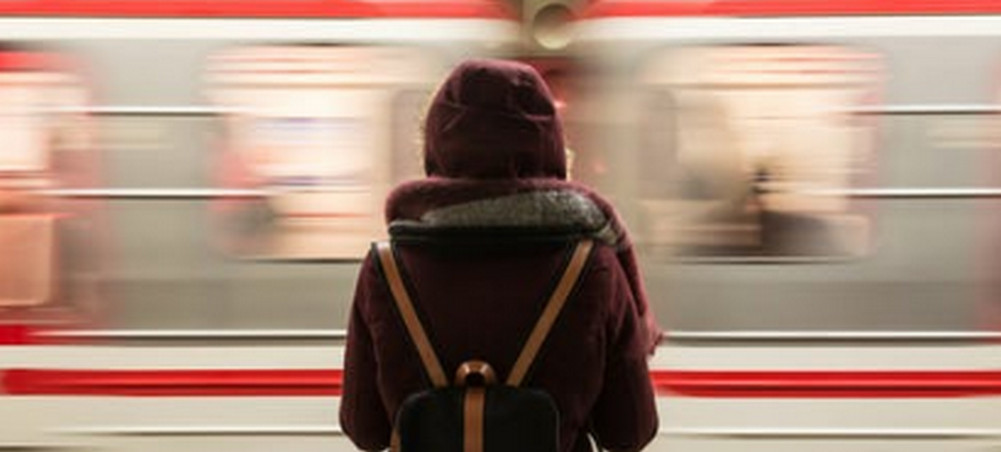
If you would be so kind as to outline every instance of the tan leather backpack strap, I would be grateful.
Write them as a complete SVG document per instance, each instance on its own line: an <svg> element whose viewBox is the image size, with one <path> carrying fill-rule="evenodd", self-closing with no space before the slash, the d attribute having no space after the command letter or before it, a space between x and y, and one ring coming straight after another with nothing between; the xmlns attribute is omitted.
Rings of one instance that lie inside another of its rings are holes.
<svg viewBox="0 0 1001 452"><path fill-rule="evenodd" d="M408 332L416 348L430 380L434 387L439 388L445 387L449 384L445 374L436 354L429 340L423 325L418 317L411 298L403 282L394 254L392 245L387 242L377 242L376 247L382 268L394 300Z"/></svg>
<svg viewBox="0 0 1001 452"><path fill-rule="evenodd" d="M519 386L523 380L563 307L570 293L576 284L593 247L594 243L592 239L583 239L578 242L570 260L531 333L507 378L506 384L510 386Z"/></svg>
<svg viewBox="0 0 1001 452"><path fill-rule="evenodd" d="M479 386L477 387L470 387L465 390L463 401L463 452L484 452L484 427L485 411L486 391L484 387Z"/></svg>

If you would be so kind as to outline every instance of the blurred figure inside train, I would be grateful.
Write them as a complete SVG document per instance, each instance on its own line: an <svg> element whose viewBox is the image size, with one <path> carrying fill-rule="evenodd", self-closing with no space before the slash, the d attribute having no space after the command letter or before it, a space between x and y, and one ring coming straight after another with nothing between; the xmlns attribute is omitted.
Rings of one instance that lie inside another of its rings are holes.
<svg viewBox="0 0 1001 452"><path fill-rule="evenodd" d="M471 60L459 65L439 89L427 113L424 132L424 166L427 178L398 185L388 197L385 214L399 265L447 375L467 359L485 360L504 379L512 370L522 339L530 331L577 238L588 237L597 243L574 290L525 381L528 387L542 388L552 396L560 414L559 451L593 451L589 437L610 450L638 450L651 441L659 425L646 361L659 337L628 235L611 204L588 188L566 180L567 168L562 125L549 90L536 71L525 64L496 60ZM427 388L421 362L400 321L376 258L371 253L362 264L349 323L341 417L342 429L365 451L388 447L394 417L406 397Z"/></svg>
<svg viewBox="0 0 1001 452"><path fill-rule="evenodd" d="M811 255L856 256L867 252L869 224L858 204L846 197L844 191L864 178L872 161L871 124L850 114L850 109L873 99L878 80L878 62L873 54L844 48L817 46L733 46L729 47L696 47L667 52L652 61L641 76L647 97L646 114L640 122L644 151L658 164L645 167L643 207L653 244L673 246L683 254L712 255L767 256Z"/></svg>

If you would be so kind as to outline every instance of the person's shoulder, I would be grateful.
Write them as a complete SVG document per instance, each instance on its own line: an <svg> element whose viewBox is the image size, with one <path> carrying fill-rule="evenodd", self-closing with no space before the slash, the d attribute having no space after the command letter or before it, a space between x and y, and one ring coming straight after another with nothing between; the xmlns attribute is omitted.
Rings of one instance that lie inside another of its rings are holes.
<svg viewBox="0 0 1001 452"><path fill-rule="evenodd" d="M599 240L593 240L594 244L585 268L585 278L598 278L604 281L604 284L621 284L626 282L621 266L619 262L615 246Z"/></svg>

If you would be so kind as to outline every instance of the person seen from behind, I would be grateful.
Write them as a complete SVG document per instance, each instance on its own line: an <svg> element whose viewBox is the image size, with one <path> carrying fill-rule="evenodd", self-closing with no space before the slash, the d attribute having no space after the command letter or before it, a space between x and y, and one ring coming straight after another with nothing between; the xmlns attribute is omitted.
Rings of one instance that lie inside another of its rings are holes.
<svg viewBox="0 0 1001 452"><path fill-rule="evenodd" d="M566 180L567 168L561 124L550 93L535 69L520 63L498 60L469 60L456 67L434 96L424 123L424 167L428 177L398 185L388 197L384 211L398 262L416 309L447 375L470 358L489 362L500 379L507 375L568 259L568 246L541 241L521 247L519 238L564 234L594 239L595 247L522 385L543 390L553 398L559 414L559 450L565 452L593 451L592 443L611 451L639 451L653 439L659 424L647 364L660 334L647 301L631 242L613 207L590 189ZM396 414L406 398L430 387L422 362L398 313L376 254L371 252L361 265L349 321L340 425L358 448L371 451L389 448Z"/></svg>

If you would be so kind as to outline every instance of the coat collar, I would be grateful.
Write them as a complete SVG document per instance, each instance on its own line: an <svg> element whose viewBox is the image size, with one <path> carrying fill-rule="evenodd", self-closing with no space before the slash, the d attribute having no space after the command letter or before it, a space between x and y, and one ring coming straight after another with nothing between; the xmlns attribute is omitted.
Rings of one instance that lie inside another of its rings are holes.
<svg viewBox="0 0 1001 452"><path fill-rule="evenodd" d="M425 231L431 233L443 230L456 230L494 232L502 229L523 231L527 233L543 233L555 231L588 235L610 244L618 244L623 238L623 229L609 204L592 191L578 184L547 178L507 180L485 180L438 178L428 178L399 185L387 198L386 219L391 231Z"/></svg>

